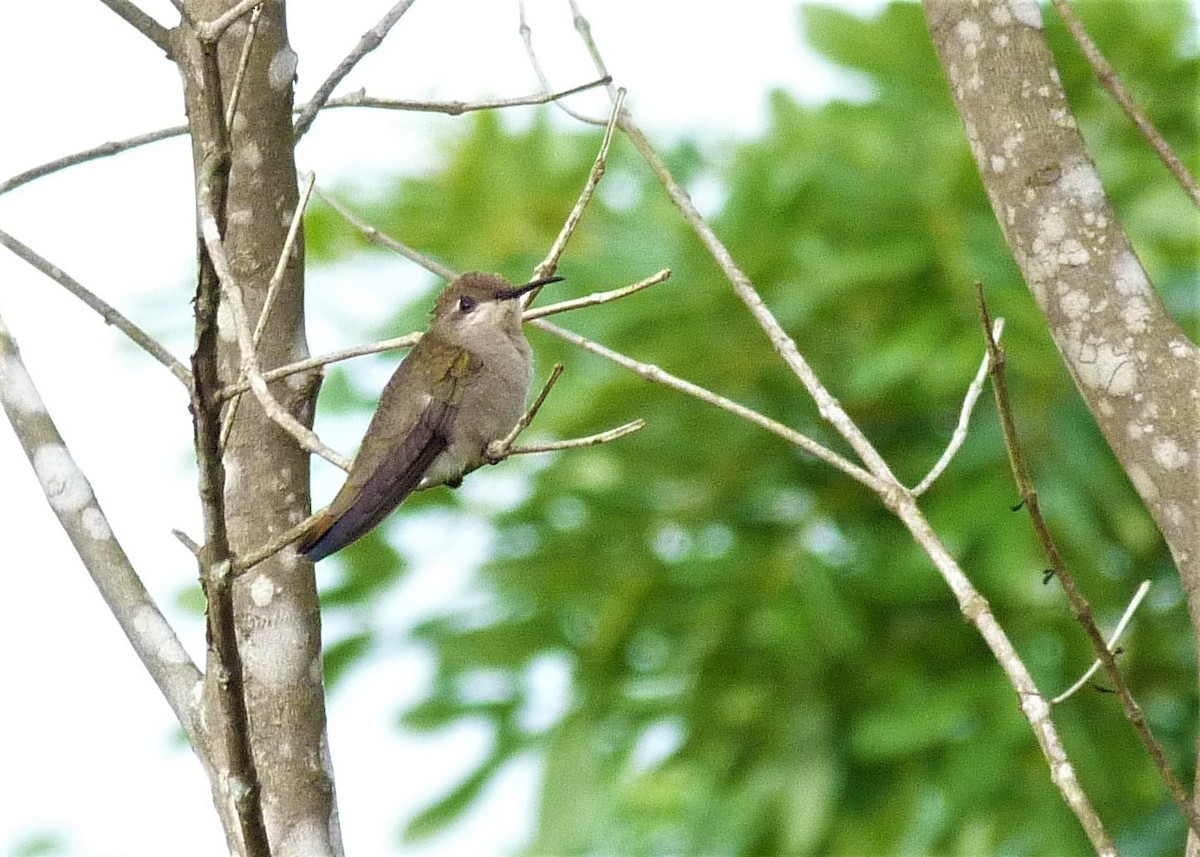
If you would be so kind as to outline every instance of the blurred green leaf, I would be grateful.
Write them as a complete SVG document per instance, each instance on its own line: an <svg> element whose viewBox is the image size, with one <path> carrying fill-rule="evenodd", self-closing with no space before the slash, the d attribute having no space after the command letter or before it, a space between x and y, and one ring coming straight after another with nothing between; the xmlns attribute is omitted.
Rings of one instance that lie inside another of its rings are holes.
<svg viewBox="0 0 1200 857"><path fill-rule="evenodd" d="M402 718L407 727L435 731L468 717L491 725L497 742L486 762L409 825L408 838L423 839L456 820L507 760L533 750L545 760L537 832L527 854L1090 854L1086 837L1056 791L1002 671L908 534L865 490L760 430L531 330L540 374L558 359L567 373L534 424L536 434L569 438L644 416L647 429L616 444L547 457L520 503L494 518L495 547L477 582L479 599L419 624L414 636L437 665L428 695ZM1098 615L1110 628L1142 577L1153 577L1161 600L1140 613L1122 662L1181 778L1191 780L1196 717L1193 640L1177 578L1155 528L1080 402L991 213L916 4L891 4L872 19L810 5L800 15L806 37L831 60L864 76L873 99L811 107L773 92L767 129L757 140L688 140L661 152L686 187L718 190L714 227L814 368L908 485L917 483L949 442L964 392L984 352L970 283L983 280L994 313L1008 318L1005 341L1017 419L1047 516ZM630 146L618 136L605 179L562 263L564 297L620 285L671 266L672 279L628 300L563 316L562 325L749 405L845 452ZM558 133L543 113L527 128L484 113L444 141L445 162L425 176L398 178L355 206L375 224L455 267L526 276L556 233L590 167L601 132ZM1049 693L1068 686L1092 659L1055 583L1040 583L1045 561L1016 500L993 407L986 395L972 419L970 440L921 504ZM1145 145L1095 84L1052 13L1045 19L1080 126L1150 275L1187 330L1198 331L1196 214ZM1082 781L1127 854L1178 854L1184 833L1153 770L1110 695L1080 694L1055 712ZM1189 163L1197 162L1198 61L1184 3L1074 3L1091 33ZM399 580L397 555L379 534L343 556L344 578L323 594L325 610L359 610ZM533 666L550 655L566 664L569 686L554 722L531 727L527 714L542 698ZM308 240L324 263L365 249L349 228L318 207L308 218ZM368 407L332 386L321 406ZM370 646L364 636L340 652L347 664ZM441 491L417 503L459 504L458 495Z"/></svg>

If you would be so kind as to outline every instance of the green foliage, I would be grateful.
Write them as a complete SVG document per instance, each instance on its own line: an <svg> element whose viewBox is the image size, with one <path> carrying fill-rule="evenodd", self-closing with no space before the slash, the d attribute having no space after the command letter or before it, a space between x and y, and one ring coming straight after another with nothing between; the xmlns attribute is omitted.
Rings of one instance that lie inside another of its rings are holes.
<svg viewBox="0 0 1200 857"><path fill-rule="evenodd" d="M498 547L480 574L486 600L423 623L415 635L437 658L437 674L428 698L405 716L409 728L436 730L469 716L494 726L494 751L470 777L411 824L409 837L428 836L456 818L507 759L535 749L546 759L538 831L529 854L1087 854L1089 845L1053 785L1008 683L930 565L873 495L761 430L534 333L540 367L560 359L567 373L536 422L536 431L565 438L645 416L647 429L616 444L559 455L536 474L529 497L495 521ZM1123 664L1181 778L1190 780L1196 715L1194 652L1178 582L1158 535L1073 389L991 214L916 5L892 5L871 21L819 6L803 10L805 34L830 60L868 75L877 96L868 103L805 107L772 93L768 131L754 142L683 144L665 155L686 186L721 189L715 227L820 376L908 484L915 484L943 450L983 350L970 282L984 281L994 314L1006 316L1010 385L1045 512L1101 621L1110 627L1141 578L1154 579L1156 595L1127 640ZM616 286L670 265L672 280L625 302L571 314L564 325L738 400L843 450L635 154L618 138L604 183L562 265L571 295ZM453 265L526 277L554 235L589 169L599 135L557 133L542 114L521 132L484 113L446 144L446 163L429 177L399 179L367 207L371 222ZM1014 495L994 411L986 398L976 413L969 442L923 503L932 523L977 583L1047 692L1069 685L1091 658L1055 583L1041 584L1044 561ZM1189 331L1197 330L1195 217L1156 159L1094 85L1055 20L1047 22L1080 123L1150 274ZM1178 853L1184 829L1111 695L1083 692L1056 713L1081 779L1128 854ZM1186 16L1181 4L1079 3L1086 25L1191 164L1197 152L1195 51L1180 58ZM399 563L378 538L346 554L343 584L325 595L327 606L352 608L395 580L377 573ZM547 658L567 664L571 685L566 715L546 728L528 726L533 667ZM362 251L351 232L320 208L307 221L316 259ZM335 649L339 671L371 645L362 635ZM503 678L484 700L463 691L482 673ZM417 502L453 504L448 491Z"/></svg>

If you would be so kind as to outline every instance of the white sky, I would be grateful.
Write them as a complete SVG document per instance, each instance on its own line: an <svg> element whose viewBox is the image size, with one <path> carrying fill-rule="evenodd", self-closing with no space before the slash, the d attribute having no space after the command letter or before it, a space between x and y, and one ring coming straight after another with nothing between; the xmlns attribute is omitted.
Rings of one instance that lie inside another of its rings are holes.
<svg viewBox="0 0 1200 857"><path fill-rule="evenodd" d="M7 422L0 419L0 513L6 543L0 557L0 662L5 684L0 704L0 853L41 832L64 836L70 854L84 857L222 854L223 842L200 767L186 750L172 745L175 722L102 603L50 511ZM123 545L197 661L203 662L201 622L174 609L172 599L197 573L190 557L169 534L170 527L199 532L186 400L174 379L55 285L0 248L0 314L22 347L28 369ZM766 89L779 85L810 101L834 92L837 76L801 51L794 5L782 0L742 0L735 15L723 5L647 0L581 0L616 81L630 90L628 104L653 138L668 139L687 133L752 136L763 127ZM194 250L190 163L181 138L61 173L0 197L0 225L123 310L186 359ZM182 121L178 76L157 51L96 1L6 4L0 7L0 179L62 154ZM486 734L468 723L435 737L399 734L394 715L420 698L432 668L425 654L409 646L369 662L331 700L330 730L347 852L368 855L398 853L397 824L456 783L486 749ZM396 97L473 99L531 93L537 88L517 34L516 0L419 0L384 43L340 87ZM301 168L315 170L321 183L421 167L437 156L428 141L462 121L447 117L343 110L321 116L299 150ZM437 518L393 526L420 557L403 587L372 612L398 631L468 595L487 535L482 523L451 557L438 542L450 522ZM310 278L310 343L314 353L353 343L396 306L396 266L348 266ZM403 854L507 854L519 848L529 834L539 771L532 759L507 768L478 811L451 833ZM391 2L350 0L335 4L292 0L290 29L299 64L299 95L304 99ZM562 0L530 0L527 8L542 59L556 85L567 86L593 78ZM548 660L530 676L546 698L538 717L552 722L565 674L562 665ZM484 509L521 490L521 474L497 472L466 498ZM331 425L327 437L351 454L362 426ZM146 0L141 5L165 23L175 20L167 0ZM318 472L314 496L324 499L336 486L336 477ZM854 0L841 5L874 9L877 0ZM383 382L364 369L364 388Z"/></svg>

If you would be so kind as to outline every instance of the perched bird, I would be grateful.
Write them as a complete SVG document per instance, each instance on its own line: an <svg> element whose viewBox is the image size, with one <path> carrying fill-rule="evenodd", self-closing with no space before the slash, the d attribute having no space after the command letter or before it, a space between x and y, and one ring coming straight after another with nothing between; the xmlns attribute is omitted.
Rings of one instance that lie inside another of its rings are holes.
<svg viewBox="0 0 1200 857"><path fill-rule="evenodd" d="M532 370L532 353L521 329L522 307L518 297L536 287L563 279L555 276L515 287L499 275L471 272L452 281L437 298L430 327L390 378L343 487L325 512L311 526L298 545L298 551L315 562L364 536L415 489L447 484L456 488L465 474L484 464L487 444L506 436L523 414Z"/></svg>

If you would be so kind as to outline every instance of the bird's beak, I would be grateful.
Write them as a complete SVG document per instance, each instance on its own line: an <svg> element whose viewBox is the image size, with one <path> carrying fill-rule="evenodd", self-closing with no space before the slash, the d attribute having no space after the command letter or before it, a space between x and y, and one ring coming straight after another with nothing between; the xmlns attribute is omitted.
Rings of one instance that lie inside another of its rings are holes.
<svg viewBox="0 0 1200 857"><path fill-rule="evenodd" d="M535 280L512 289L497 293L496 300L508 300L516 298L536 288L549 284L564 280L565 278L561 276L553 276Z"/></svg>

